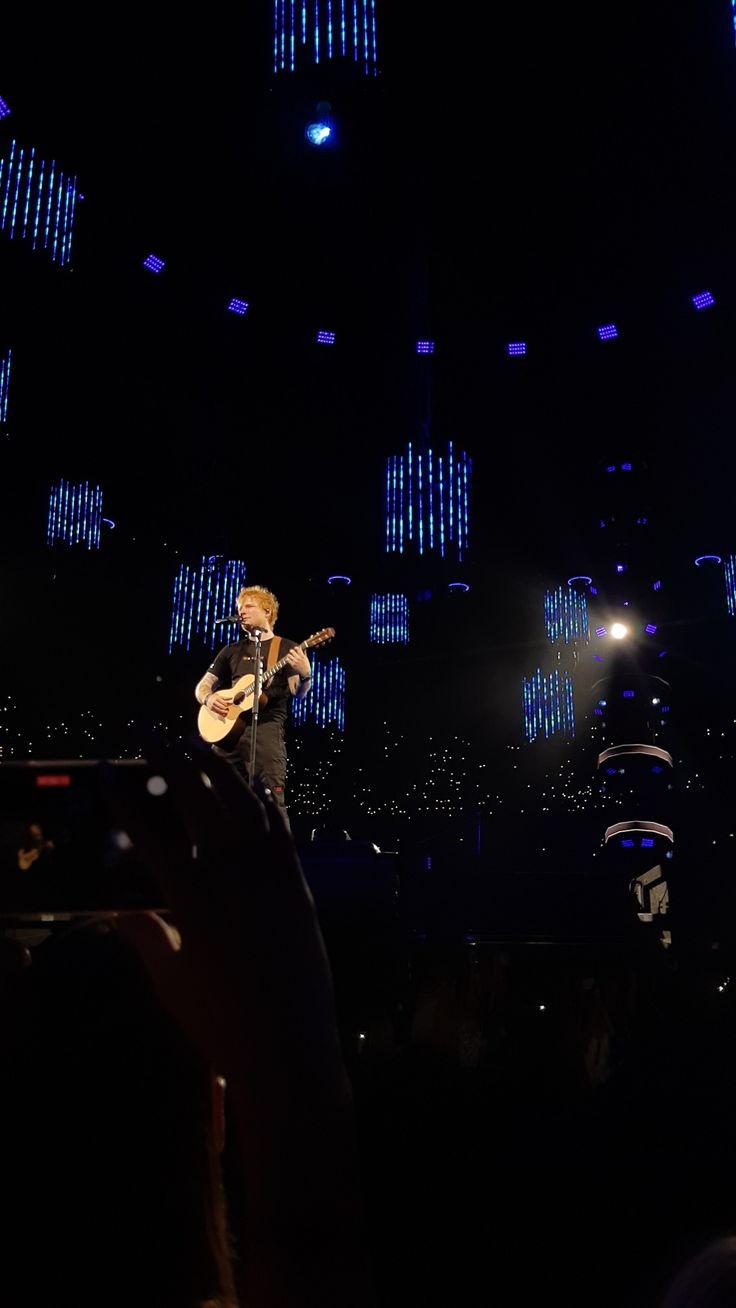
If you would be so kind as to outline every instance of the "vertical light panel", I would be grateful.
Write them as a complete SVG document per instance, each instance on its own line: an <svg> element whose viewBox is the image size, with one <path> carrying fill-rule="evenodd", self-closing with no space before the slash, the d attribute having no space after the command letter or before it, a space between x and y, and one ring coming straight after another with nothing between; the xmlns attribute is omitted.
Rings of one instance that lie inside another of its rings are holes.
<svg viewBox="0 0 736 1308"><path fill-rule="evenodd" d="M402 643L406 645L409 641L409 608L408 599L405 594L374 594L371 598L369 639L371 643L384 644Z"/></svg>
<svg viewBox="0 0 736 1308"><path fill-rule="evenodd" d="M225 625L215 625L216 620L235 611L237 595L245 583L246 567L242 561L225 559L217 555L203 558L197 566L181 565L174 580L168 650L170 654L175 646L190 649L192 639L211 648L234 641L239 629L237 622Z"/></svg>
<svg viewBox="0 0 736 1308"><path fill-rule="evenodd" d="M729 615L736 616L736 558L732 553L725 557L724 568L724 575L725 581L727 606Z"/></svg>
<svg viewBox="0 0 736 1308"><path fill-rule="evenodd" d="M297 726L312 723L322 727L334 727L344 732L345 718L345 696L346 684L345 671L337 657L312 656L312 686L309 694L301 700L292 696L292 720Z"/></svg>
<svg viewBox="0 0 736 1308"><path fill-rule="evenodd" d="M569 586L565 587L560 586L555 591L546 591L544 602L544 617L546 634L552 644L568 644L589 641L589 631L586 595L573 591Z"/></svg>
<svg viewBox="0 0 736 1308"><path fill-rule="evenodd" d="M12 356L12 352L9 348L7 355L0 360L0 423L7 424L9 388L10 375Z"/></svg>
<svg viewBox="0 0 736 1308"><path fill-rule="evenodd" d="M532 742L540 736L547 738L558 733L566 738L574 738L574 704L572 678L567 670L558 670L546 675L539 668L531 677L523 679L523 705L525 734L528 741Z"/></svg>
<svg viewBox="0 0 736 1308"><path fill-rule="evenodd" d="M376 76L378 69L375 0L299 0L273 0L273 73L291 73L309 66L338 60L349 61L361 77Z"/></svg>
<svg viewBox="0 0 736 1308"><path fill-rule="evenodd" d="M386 553L403 553L410 548L422 555L436 555L462 562L469 547L470 531L470 504L472 461L464 451L456 452L449 441L446 453L431 450L415 451L409 442L405 453L388 456L386 476Z"/></svg>
<svg viewBox="0 0 736 1308"><path fill-rule="evenodd" d="M47 519L46 542L49 547L61 543L69 546L80 545L88 549L100 548L100 531L102 519L102 489L98 486L91 486L88 482L74 483L62 479L51 487Z"/></svg>
<svg viewBox="0 0 736 1308"><path fill-rule="evenodd" d="M29 241L33 249L43 248L54 261L64 266L70 265L73 228L78 194L76 179L57 171L56 164L36 159L34 148L26 150L12 140L0 158L0 227L9 238Z"/></svg>
<svg viewBox="0 0 736 1308"><path fill-rule="evenodd" d="M389 456L387 473L386 492L386 553L396 549L395 540L396 518L396 460L395 456Z"/></svg>

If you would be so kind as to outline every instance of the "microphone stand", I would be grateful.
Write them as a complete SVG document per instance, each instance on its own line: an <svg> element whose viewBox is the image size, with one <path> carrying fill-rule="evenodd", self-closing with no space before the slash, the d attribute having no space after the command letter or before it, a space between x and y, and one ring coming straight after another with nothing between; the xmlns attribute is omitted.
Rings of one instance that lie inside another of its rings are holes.
<svg viewBox="0 0 736 1308"><path fill-rule="evenodd" d="M257 628L249 629L249 636L255 645L254 666L254 695L252 713L250 748L248 768L248 784L252 787L255 774L256 744L258 725L259 701L261 692L262 678L261 655L261 632Z"/></svg>

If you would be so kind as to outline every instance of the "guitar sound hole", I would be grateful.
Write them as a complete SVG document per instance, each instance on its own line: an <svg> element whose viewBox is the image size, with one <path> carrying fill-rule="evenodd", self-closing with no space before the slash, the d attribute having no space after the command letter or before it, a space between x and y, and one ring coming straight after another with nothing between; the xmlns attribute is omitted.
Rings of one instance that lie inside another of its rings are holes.
<svg viewBox="0 0 736 1308"><path fill-rule="evenodd" d="M245 697L245 692L240 690L233 698L233 704L241 704Z"/></svg>

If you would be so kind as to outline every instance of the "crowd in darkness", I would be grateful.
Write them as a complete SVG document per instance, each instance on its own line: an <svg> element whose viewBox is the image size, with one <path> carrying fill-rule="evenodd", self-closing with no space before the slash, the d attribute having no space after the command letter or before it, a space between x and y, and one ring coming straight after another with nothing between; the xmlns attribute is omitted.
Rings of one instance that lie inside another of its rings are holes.
<svg viewBox="0 0 736 1308"><path fill-rule="evenodd" d="M75 1301L167 1305L289 1304L386 1305L463 1300L522 1306L553 1288L568 1303L657 1308L680 1267L734 1228L734 1050L733 947L722 933L675 929L666 949L656 928L635 921L604 939L557 940L461 933L452 914L426 913L420 931L407 915L399 874L360 848L349 858L330 832L303 863L320 919L314 917L298 858L274 814L209 763L213 792L182 759L168 774L199 834L200 865L169 867L145 826L145 813L122 811L173 908L173 917L59 921L44 930L5 929L1 943L5 1050L0 1087L9 1132L3 1150L16 1201L6 1233L8 1302L40 1303L69 1290ZM131 804L129 792L111 796L117 805Z"/></svg>
<svg viewBox="0 0 736 1308"><path fill-rule="evenodd" d="M396 1268L406 1276L404 1291L423 1303L439 1285L447 1299L479 1295L481 1302L523 1305L555 1286L570 1304L655 1305L688 1253L733 1230L736 1215L732 1182L735 1142L731 1104L736 1074L733 1003L728 978L729 961L719 950L665 953L634 941L621 949L421 943L412 960L405 1044L360 1065L355 1076L376 1257L388 1303L402 1301Z"/></svg>

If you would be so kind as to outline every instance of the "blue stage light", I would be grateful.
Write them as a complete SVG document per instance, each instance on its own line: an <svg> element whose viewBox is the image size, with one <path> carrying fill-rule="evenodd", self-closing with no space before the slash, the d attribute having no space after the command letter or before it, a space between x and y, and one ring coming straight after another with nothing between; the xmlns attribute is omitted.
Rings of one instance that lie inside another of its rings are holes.
<svg viewBox="0 0 736 1308"><path fill-rule="evenodd" d="M320 120L316 120L309 123L305 130L305 135L306 139L310 145L316 147L323 146L330 138L332 134L332 130L328 122Z"/></svg>

